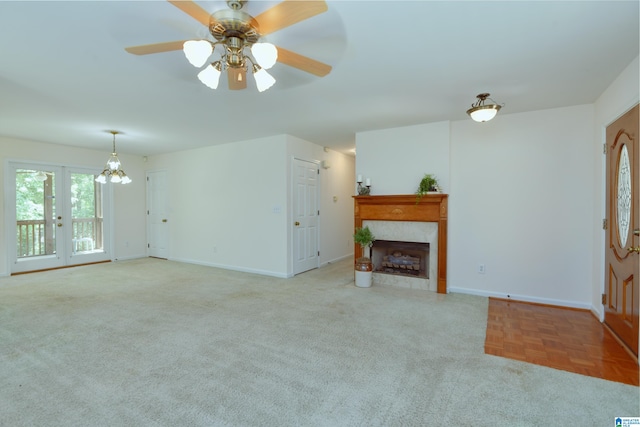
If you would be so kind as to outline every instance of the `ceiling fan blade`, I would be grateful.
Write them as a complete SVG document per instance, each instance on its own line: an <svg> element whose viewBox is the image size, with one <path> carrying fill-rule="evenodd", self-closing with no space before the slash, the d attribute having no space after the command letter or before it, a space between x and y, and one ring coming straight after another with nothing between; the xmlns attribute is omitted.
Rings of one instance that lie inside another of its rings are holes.
<svg viewBox="0 0 640 427"><path fill-rule="evenodd" d="M324 77L332 70L331 66L280 47L277 47L278 53L278 62L291 66L320 77Z"/></svg>
<svg viewBox="0 0 640 427"><path fill-rule="evenodd" d="M229 90L241 90L246 88L247 84L246 69L243 67L228 67L227 71Z"/></svg>
<svg viewBox="0 0 640 427"><path fill-rule="evenodd" d="M180 40L182 41L177 41L160 43L143 45L128 47L124 49L131 54L139 55L143 55L180 50L183 50L183 45L186 40Z"/></svg>
<svg viewBox="0 0 640 427"><path fill-rule="evenodd" d="M211 14L192 1L190 0L167 0L167 1L181 10L207 27L209 26L209 22Z"/></svg>
<svg viewBox="0 0 640 427"><path fill-rule="evenodd" d="M261 35L269 34L329 10L325 1L311 1L285 0L255 17L259 25L259 30Z"/></svg>

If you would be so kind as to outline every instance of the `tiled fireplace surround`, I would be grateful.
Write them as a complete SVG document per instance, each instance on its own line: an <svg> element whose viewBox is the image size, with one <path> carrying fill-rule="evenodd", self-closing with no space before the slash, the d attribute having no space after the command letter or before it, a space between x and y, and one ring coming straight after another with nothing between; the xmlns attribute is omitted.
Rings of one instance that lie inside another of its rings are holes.
<svg viewBox="0 0 640 427"><path fill-rule="evenodd" d="M447 293L446 272L447 225L447 206L448 196L444 194L427 194L418 200L415 195L361 196L354 196L354 228L369 226L376 239L425 243L429 243L430 252L429 259L429 279L379 273L373 273L373 284L378 284L436 291L440 293ZM355 259L361 256L361 249L359 245L355 245L354 249Z"/></svg>

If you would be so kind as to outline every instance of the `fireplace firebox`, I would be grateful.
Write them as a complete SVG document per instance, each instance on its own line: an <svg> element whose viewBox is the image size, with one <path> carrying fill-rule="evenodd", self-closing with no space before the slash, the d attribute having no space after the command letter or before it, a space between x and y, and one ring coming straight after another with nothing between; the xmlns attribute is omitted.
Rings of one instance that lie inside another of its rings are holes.
<svg viewBox="0 0 640 427"><path fill-rule="evenodd" d="M374 266L374 272L379 273L424 278L429 279L429 243L382 240L376 240L373 245L372 250L372 262Z"/></svg>

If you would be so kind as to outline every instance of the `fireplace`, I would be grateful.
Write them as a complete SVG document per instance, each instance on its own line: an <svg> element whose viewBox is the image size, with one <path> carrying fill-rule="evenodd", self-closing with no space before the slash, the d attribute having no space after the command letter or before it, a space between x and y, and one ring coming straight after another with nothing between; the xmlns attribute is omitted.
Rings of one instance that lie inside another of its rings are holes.
<svg viewBox="0 0 640 427"><path fill-rule="evenodd" d="M380 260L377 254L372 254L372 261L374 265L373 282L379 284L437 291L439 293L447 293L446 275L447 271L447 208L448 194L426 194L418 201L415 195L361 196L354 196L354 228L368 226L376 238L376 244L386 244L380 241L419 243L422 248L428 247L425 255L420 255L424 260L424 274L420 274L376 271L384 262L384 254ZM420 258L414 252L415 248L400 249L400 257L407 255L404 262L414 262L410 258ZM354 245L354 261L362 255L360 245Z"/></svg>
<svg viewBox="0 0 640 427"><path fill-rule="evenodd" d="M371 250L371 259L374 267L373 271L376 273L407 276L428 279L429 251L429 243L381 240L376 240Z"/></svg>

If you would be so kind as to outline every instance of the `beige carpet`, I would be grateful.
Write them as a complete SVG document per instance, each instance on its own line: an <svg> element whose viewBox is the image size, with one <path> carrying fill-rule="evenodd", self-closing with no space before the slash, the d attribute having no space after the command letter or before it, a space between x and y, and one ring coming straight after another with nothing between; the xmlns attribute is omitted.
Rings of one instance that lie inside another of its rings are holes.
<svg viewBox="0 0 640 427"><path fill-rule="evenodd" d="M460 294L445 295L385 287L355 288L350 259L285 280L153 259L144 259L0 278L0 426L490 426L613 425L614 416L640 416L639 388L486 355L483 351L488 299Z"/></svg>

